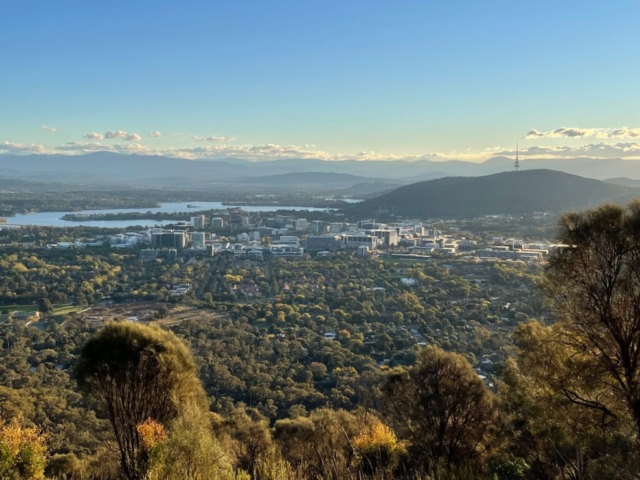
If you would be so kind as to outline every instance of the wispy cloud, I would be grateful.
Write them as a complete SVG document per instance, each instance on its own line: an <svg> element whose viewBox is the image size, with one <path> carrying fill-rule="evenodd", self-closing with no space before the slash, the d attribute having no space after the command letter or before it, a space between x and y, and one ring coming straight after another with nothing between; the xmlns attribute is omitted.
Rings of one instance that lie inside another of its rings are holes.
<svg viewBox="0 0 640 480"><path fill-rule="evenodd" d="M42 124L41 128L46 131L50 133L55 133L59 130L56 128L51 126L43 125Z"/></svg>
<svg viewBox="0 0 640 480"><path fill-rule="evenodd" d="M83 136L84 139L91 140L118 139L128 141L140 141L142 137L136 133L130 133L125 131L119 130L113 131L108 131L104 133L99 133L95 132L89 133ZM158 133L158 137L160 132L151 132L154 133Z"/></svg>
<svg viewBox="0 0 640 480"><path fill-rule="evenodd" d="M533 129L526 133L523 138L528 139L555 138L598 138L602 139L625 138L635 138L640 137L640 128L629 128L625 127L617 128L589 128L567 127L562 127L557 129L549 131L540 131Z"/></svg>
<svg viewBox="0 0 640 480"><path fill-rule="evenodd" d="M237 139L235 138L237 137L227 137L220 135L212 135L214 136L204 137L194 136L193 139L196 142L231 142Z"/></svg>
<svg viewBox="0 0 640 480"><path fill-rule="evenodd" d="M87 153L101 151L120 153L145 153L154 151L136 143L120 144L113 144L107 145L97 142L70 142L60 146L54 147L55 151L59 151L77 154Z"/></svg>
<svg viewBox="0 0 640 480"><path fill-rule="evenodd" d="M94 132L90 133L89 133L83 136L84 139L93 140L100 140L104 139L104 135L100 133Z"/></svg>
<svg viewBox="0 0 640 480"><path fill-rule="evenodd" d="M116 131L109 131L104 134L104 139L121 139L127 141L141 141L141 136L136 133L131 133L124 131L118 130Z"/></svg>
<svg viewBox="0 0 640 480"><path fill-rule="evenodd" d="M162 136L160 131L152 131L148 133L148 137L155 138L160 138Z"/></svg>

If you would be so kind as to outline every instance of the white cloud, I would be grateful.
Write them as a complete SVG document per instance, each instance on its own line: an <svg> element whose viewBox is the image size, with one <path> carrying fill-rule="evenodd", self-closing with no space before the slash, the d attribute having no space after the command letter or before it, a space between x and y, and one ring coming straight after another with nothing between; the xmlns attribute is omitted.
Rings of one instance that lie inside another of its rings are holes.
<svg viewBox="0 0 640 480"><path fill-rule="evenodd" d="M635 159L640 159L640 143L632 142L608 143L603 142L576 146L533 146L524 149L520 149L520 155L525 158L533 158L560 159L584 157L606 159L614 158ZM515 150L506 150L497 152L497 155L506 155L511 156L515 155Z"/></svg>
<svg viewBox="0 0 640 480"><path fill-rule="evenodd" d="M141 136L136 133L131 133L124 131L118 130L116 131L109 131L104 134L104 139L121 139L127 141L141 141Z"/></svg>
<svg viewBox="0 0 640 480"><path fill-rule="evenodd" d="M553 138L587 138L589 137L605 139L618 138L633 138L640 137L640 128L629 128L625 127L617 128L589 128L567 127L562 127L554 130L543 132L533 129L526 133L523 138L528 139Z"/></svg>
<svg viewBox="0 0 640 480"><path fill-rule="evenodd" d="M110 133L109 138L122 140L119 142L102 142L108 135L95 132L85 135L85 141L73 142L61 145L51 146L5 142L0 144L0 154L12 153L17 154L43 153L75 155L99 151L122 153L135 153L149 155L158 155L196 160L200 159L211 160L230 158L237 158L252 161L265 161L281 159L316 159L332 161L354 160L359 161L393 160L412 161L422 160L443 161L449 160L482 161L500 155L513 157L516 149L496 147L479 150L464 149L460 151L438 152L429 152L421 154L402 154L364 150L355 154L329 152L308 144L303 146L295 145L264 144L258 145L236 145L213 141L193 146L160 148L144 145L136 141L136 134L117 131ZM604 142L581 145L536 145L520 149L520 154L523 159L611 158L640 159L640 141L615 142ZM617 132L611 131L612 135L630 135L629 132Z"/></svg>
<svg viewBox="0 0 640 480"><path fill-rule="evenodd" d="M207 137L202 137L194 136L193 139L196 142L229 142L233 141L237 138L235 137L227 137L220 135L215 135Z"/></svg>
<svg viewBox="0 0 640 480"><path fill-rule="evenodd" d="M46 153L46 150L44 146L35 144L25 144L3 141L0 145L0 152L8 154L35 154Z"/></svg>
<svg viewBox="0 0 640 480"><path fill-rule="evenodd" d="M83 138L90 140L100 140L104 139L104 135L100 133L94 132L93 132L83 136Z"/></svg>
<svg viewBox="0 0 640 480"><path fill-rule="evenodd" d="M610 138L636 138L640 137L640 128L635 128L631 129L624 127L623 128L615 129L609 132Z"/></svg>
<svg viewBox="0 0 640 480"><path fill-rule="evenodd" d="M161 136L161 132L157 131L152 131L148 133L148 137L155 138L160 138Z"/></svg>
<svg viewBox="0 0 640 480"><path fill-rule="evenodd" d="M41 125L43 126L41 128L46 131L51 133L55 133L59 130L57 128L45 125Z"/></svg>

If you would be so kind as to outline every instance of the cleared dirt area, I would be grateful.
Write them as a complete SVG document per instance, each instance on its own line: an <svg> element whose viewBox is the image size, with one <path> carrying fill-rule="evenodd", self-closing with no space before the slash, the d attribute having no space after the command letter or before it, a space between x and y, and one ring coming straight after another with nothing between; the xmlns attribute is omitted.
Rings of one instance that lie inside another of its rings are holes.
<svg viewBox="0 0 640 480"><path fill-rule="evenodd" d="M107 305L96 305L85 311L81 315L85 318L89 319L93 327L98 328L102 327L107 321L118 319L123 319L136 322L141 322L146 323L154 321L160 324L168 326L177 324L186 320L195 319L208 320L225 317L209 310L204 310L193 306L175 305L169 305L159 302L130 302ZM157 314L163 307L168 309L168 315L164 318L158 319Z"/></svg>
<svg viewBox="0 0 640 480"><path fill-rule="evenodd" d="M195 307L187 306L176 306L172 311L171 308L169 314L165 319L156 320L158 324L170 326L177 324L187 320L192 320L196 319L201 321L205 321L227 317L226 315L217 313L210 310L206 310Z"/></svg>

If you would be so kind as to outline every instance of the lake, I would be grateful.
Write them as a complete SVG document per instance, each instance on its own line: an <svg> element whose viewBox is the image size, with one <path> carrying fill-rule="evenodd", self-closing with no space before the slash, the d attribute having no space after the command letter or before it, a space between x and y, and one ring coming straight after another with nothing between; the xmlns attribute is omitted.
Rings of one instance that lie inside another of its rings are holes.
<svg viewBox="0 0 640 480"><path fill-rule="evenodd" d="M170 220L161 221L153 220L127 220L111 221L107 220L82 222L76 221L65 221L60 218L67 214L93 214L147 212L155 213L160 212L172 213L181 212L193 212L205 210L233 208L236 206L225 206L220 202L183 202L179 203L162 203L160 207L154 208L112 209L53 212L41 212L30 214L24 214L6 218L8 225L28 225L61 227L62 226L85 226L115 228L124 228L134 226L143 226L150 227L176 223ZM279 206L242 206L241 208L248 212L271 212L284 209L291 210L323 211L328 209L294 206ZM187 205L194 205L198 208L188 208Z"/></svg>

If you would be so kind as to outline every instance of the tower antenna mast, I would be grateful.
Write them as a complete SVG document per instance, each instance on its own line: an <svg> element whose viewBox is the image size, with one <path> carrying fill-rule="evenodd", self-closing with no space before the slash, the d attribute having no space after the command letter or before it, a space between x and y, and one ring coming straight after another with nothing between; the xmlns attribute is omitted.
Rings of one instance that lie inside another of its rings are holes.
<svg viewBox="0 0 640 480"><path fill-rule="evenodd" d="M519 157L519 146L517 145L515 163L515 169L516 173L518 171L520 166Z"/></svg>

